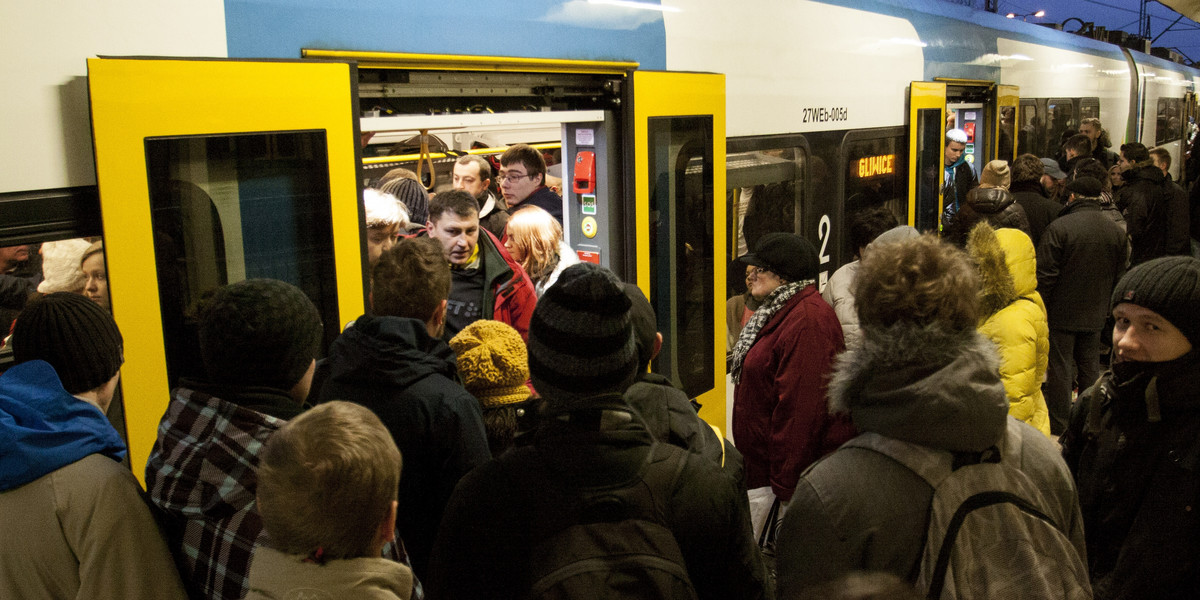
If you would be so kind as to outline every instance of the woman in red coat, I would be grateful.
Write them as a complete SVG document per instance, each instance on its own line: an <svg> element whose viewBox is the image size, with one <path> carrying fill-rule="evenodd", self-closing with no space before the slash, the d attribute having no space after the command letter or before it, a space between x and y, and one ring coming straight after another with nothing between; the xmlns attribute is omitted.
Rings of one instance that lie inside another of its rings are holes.
<svg viewBox="0 0 1200 600"><path fill-rule="evenodd" d="M841 326L832 308L821 297L814 283L818 270L817 251L806 239L791 233L774 233L762 236L753 251L738 260L754 267L748 280L752 295L765 298L742 332L732 353L731 374L736 385L732 425L735 443L744 456L747 487L751 489L769 486L782 503L790 500L799 476L809 465L854 436L854 429L847 418L828 414L826 390L835 357L845 349Z"/></svg>

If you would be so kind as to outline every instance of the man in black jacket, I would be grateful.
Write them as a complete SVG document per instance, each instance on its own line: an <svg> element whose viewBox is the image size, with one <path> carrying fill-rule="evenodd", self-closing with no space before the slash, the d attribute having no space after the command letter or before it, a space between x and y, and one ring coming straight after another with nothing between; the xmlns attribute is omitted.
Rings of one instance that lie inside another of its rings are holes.
<svg viewBox="0 0 1200 600"><path fill-rule="evenodd" d="M1048 198L1041 181L1045 171L1045 166L1038 157L1032 154L1022 154L1015 159L1012 166L1012 182L1009 190L1015 198L1016 203L1024 209L1029 223L1031 240L1036 247L1046 227L1056 218L1063 208L1061 204Z"/></svg>
<svg viewBox="0 0 1200 600"><path fill-rule="evenodd" d="M1046 304L1050 334L1050 349L1045 396L1050 416L1052 434L1061 435L1066 426L1075 382L1084 390L1099 378L1099 339L1107 311L1106 300L1116 282L1124 272L1126 261L1126 238L1120 227L1103 214L1099 200L1102 184L1093 177L1080 176L1067 186L1068 202L1061 215L1047 226L1037 247L1037 268L1038 290Z"/></svg>
<svg viewBox="0 0 1200 600"><path fill-rule="evenodd" d="M1112 295L1114 366L1092 389L1082 392L1062 440L1063 454L1077 481L1086 538L1088 566L1096 599L1200 598L1200 520L1195 506L1200 483L1200 391L1196 374L1200 373L1200 318L1195 308L1200 305L1200 261L1190 257L1161 257L1131 269L1118 283Z"/></svg>
<svg viewBox="0 0 1200 600"><path fill-rule="evenodd" d="M642 291L635 284L623 283L624 292L631 302L630 314L639 356L638 380L625 392L625 399L640 415L656 440L674 445L706 458L722 468L730 477L739 491L745 491L743 456L730 443L719 436L717 431L698 416L699 405L692 403L683 391L673 386L666 377L648 371L649 364L661 349L663 338L657 327L656 318L652 307Z"/></svg>
<svg viewBox="0 0 1200 600"><path fill-rule="evenodd" d="M1187 198L1176 195L1162 170L1154 165L1149 152L1144 145L1135 142L1122 145L1120 163L1125 184L1117 197L1117 205L1124 213L1132 246L1131 265L1135 265L1160 256L1190 254L1189 221Z"/></svg>
<svg viewBox="0 0 1200 600"><path fill-rule="evenodd" d="M372 271L372 312L357 319L335 341L321 367L325 381L319 393L319 401L348 400L365 406L378 415L393 437L403 456L403 474L399 485L397 525L418 577L423 577L442 513L453 489L463 475L491 458L479 404L457 381L455 355L441 338L450 286L450 272L439 243L428 238L403 239L382 255Z"/></svg>
<svg viewBox="0 0 1200 600"><path fill-rule="evenodd" d="M487 598L494 600L527 598L546 563L569 549L555 543L573 526L600 521L613 525L614 504L597 505L584 499L635 487L651 490L661 514L653 519L670 531L696 594L701 599L752 599L765 597L765 572L751 533L747 497L729 485L716 464L668 444L657 444L622 396L636 378L639 360L629 315L630 303L613 273L588 262L568 268L538 302L530 325L529 360L532 383L544 400L545 410L538 428L527 437L528 442L469 473L458 485L445 513L431 563L430 597L445 600ZM677 473L671 486L649 474L662 472L665 462ZM615 589L595 589L593 597L619 597ZM606 541L623 544L604 534L608 529L590 529ZM602 583L619 585L619 580L607 579Z"/></svg>

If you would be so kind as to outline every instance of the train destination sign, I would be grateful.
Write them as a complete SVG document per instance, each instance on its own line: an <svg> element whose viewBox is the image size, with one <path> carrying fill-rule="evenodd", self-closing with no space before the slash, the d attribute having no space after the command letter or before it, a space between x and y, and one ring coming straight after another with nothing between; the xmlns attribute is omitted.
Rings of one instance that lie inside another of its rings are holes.
<svg viewBox="0 0 1200 600"><path fill-rule="evenodd" d="M895 171L895 154L888 154L861 158L855 161L851 165L851 172L856 173L857 177L862 178L873 177L883 175L892 175Z"/></svg>

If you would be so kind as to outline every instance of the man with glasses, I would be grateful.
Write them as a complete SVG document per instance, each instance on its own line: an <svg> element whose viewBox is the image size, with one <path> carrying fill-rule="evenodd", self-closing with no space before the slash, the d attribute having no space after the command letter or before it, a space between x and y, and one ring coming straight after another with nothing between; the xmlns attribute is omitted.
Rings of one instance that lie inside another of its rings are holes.
<svg viewBox="0 0 1200 600"><path fill-rule="evenodd" d="M561 223L563 210L561 196L545 186L546 164L539 151L526 144L517 144L507 149L500 157L501 169L499 175L501 191L511 213L527 204L542 207Z"/></svg>

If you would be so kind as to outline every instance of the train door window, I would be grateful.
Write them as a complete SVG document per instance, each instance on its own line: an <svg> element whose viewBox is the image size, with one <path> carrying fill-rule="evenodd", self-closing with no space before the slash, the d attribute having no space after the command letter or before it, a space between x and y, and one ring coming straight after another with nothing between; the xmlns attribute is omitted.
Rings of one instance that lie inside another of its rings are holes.
<svg viewBox="0 0 1200 600"><path fill-rule="evenodd" d="M1066 141L1068 132L1078 132L1079 124L1079 119L1075 112L1073 100L1065 98L1053 98L1048 101L1047 108L1047 125L1046 156L1057 156L1062 144Z"/></svg>
<svg viewBox="0 0 1200 600"><path fill-rule="evenodd" d="M941 109L919 109L917 113L917 155L917 163L915 172L919 174L916 183L915 227L922 232L938 231L940 207L940 189L944 178L945 164L945 126Z"/></svg>
<svg viewBox="0 0 1200 600"><path fill-rule="evenodd" d="M1040 156L1045 156L1045 116L1039 113L1039 108L1035 99L1029 98L1021 98L1019 108L1019 130L1017 134L1017 154L1031 153Z"/></svg>
<svg viewBox="0 0 1200 600"><path fill-rule="evenodd" d="M1081 124L1083 119L1092 118L1100 119L1100 105L1099 98L1095 97L1081 98L1080 109L1080 122Z"/></svg>
<svg viewBox="0 0 1200 600"><path fill-rule="evenodd" d="M1181 116L1183 112L1183 102L1181 98L1159 98L1157 102L1155 145L1157 146L1179 140L1182 134L1182 125Z"/></svg>
<svg viewBox="0 0 1200 600"><path fill-rule="evenodd" d="M729 216L728 221L734 232L727 258L731 260L748 252L762 235L773 232L799 232L805 187L803 175L808 157L808 150L801 140L796 140L797 145L779 145L769 142L764 148L761 141L748 140L731 141L727 161L727 189ZM732 284L743 279L731 275L728 279Z"/></svg>
<svg viewBox="0 0 1200 600"><path fill-rule="evenodd" d="M909 210L907 194L907 154L902 148L904 129L899 128L880 131L856 131L848 133L842 147L846 168L844 184L843 230L848 231L857 213L880 207L886 208L896 219L898 223L906 223ZM849 235L840 235L841 256L848 263L858 250L852 247ZM827 257L832 249L825 248L825 237L821 246L821 257Z"/></svg>
<svg viewBox="0 0 1200 600"><path fill-rule="evenodd" d="M338 314L325 131L297 131L276 133L148 138L145 143L160 300L166 345L168 377L173 388L179 378L203 375L196 337L197 306L209 292L223 285L251 278L272 278L292 283L307 293L324 316ZM338 323L326 323L326 345L338 334Z"/></svg>
<svg viewBox="0 0 1200 600"><path fill-rule="evenodd" d="M714 253L721 250L712 247L714 215L712 116L692 117L652 117L648 119L650 202L650 298L654 301L660 329L671 343L664 346L654 363L653 370L674 379L690 397L698 396L712 388L714 377L713 339Z"/></svg>

